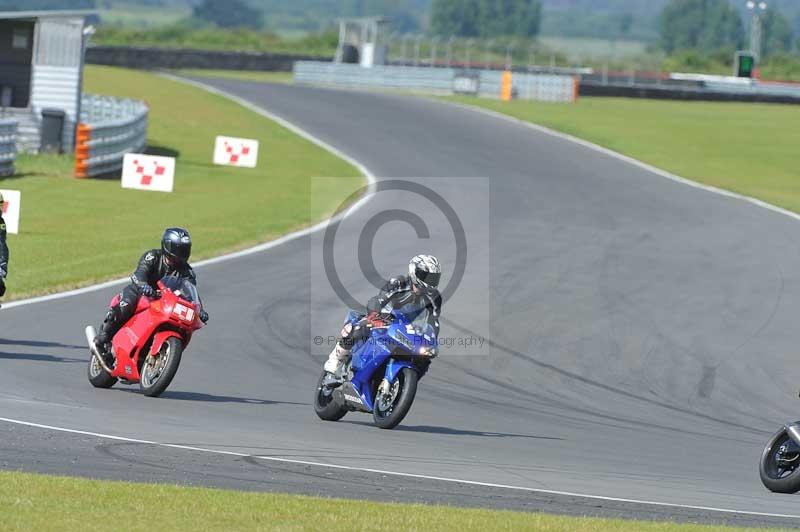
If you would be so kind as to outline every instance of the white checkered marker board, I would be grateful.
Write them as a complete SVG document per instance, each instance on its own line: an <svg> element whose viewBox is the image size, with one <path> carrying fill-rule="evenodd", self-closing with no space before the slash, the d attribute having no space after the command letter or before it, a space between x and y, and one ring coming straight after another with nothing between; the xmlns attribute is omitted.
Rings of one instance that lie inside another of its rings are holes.
<svg viewBox="0 0 800 532"><path fill-rule="evenodd" d="M166 192L172 192L174 183L175 159L170 157L151 156L140 154L125 154L123 164L122 187L135 189Z"/></svg>
<svg viewBox="0 0 800 532"><path fill-rule="evenodd" d="M1 192L5 201L3 208L3 218L6 224L7 233L14 234L18 234L19 230L19 225L21 201L21 192L17 190L6 190L4 189L0 191Z"/></svg>
<svg viewBox="0 0 800 532"><path fill-rule="evenodd" d="M223 165L253 168L257 167L257 162L259 146L259 142L255 140L221 136L216 137L213 163L219 165Z"/></svg>

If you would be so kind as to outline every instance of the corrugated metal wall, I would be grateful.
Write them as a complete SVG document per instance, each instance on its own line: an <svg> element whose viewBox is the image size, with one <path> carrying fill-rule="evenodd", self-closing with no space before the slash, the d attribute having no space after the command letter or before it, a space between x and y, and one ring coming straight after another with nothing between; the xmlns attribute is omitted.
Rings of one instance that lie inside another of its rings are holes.
<svg viewBox="0 0 800 532"><path fill-rule="evenodd" d="M30 121L40 126L42 109L60 109L66 113L63 138L64 150L68 152L73 148L80 87L83 20L79 18L73 19L56 18L50 19L45 18L38 21L36 31L36 47L33 60ZM20 127L19 139L20 146L27 150L38 149L40 138L39 127Z"/></svg>
<svg viewBox="0 0 800 532"><path fill-rule="evenodd" d="M41 120L41 109L60 109L66 113L63 140L65 151L70 151L74 144L74 131L78 105L77 101L80 78L79 67L65 67L34 65L33 70L33 88L31 100L31 106L36 117Z"/></svg>

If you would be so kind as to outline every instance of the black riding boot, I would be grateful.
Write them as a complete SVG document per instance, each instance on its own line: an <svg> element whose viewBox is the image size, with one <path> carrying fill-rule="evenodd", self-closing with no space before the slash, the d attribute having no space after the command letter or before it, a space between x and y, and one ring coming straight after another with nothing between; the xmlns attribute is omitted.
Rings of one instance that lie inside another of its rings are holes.
<svg viewBox="0 0 800 532"><path fill-rule="evenodd" d="M115 362L111 347L111 341L120 327L119 321L119 308L116 306L109 309L107 314L94 341L96 350L106 364L111 368Z"/></svg>

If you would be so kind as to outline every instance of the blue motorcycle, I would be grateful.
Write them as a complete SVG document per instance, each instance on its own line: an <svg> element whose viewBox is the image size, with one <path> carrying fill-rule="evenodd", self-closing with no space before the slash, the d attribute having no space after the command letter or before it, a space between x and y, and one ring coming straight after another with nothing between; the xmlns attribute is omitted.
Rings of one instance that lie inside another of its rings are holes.
<svg viewBox="0 0 800 532"><path fill-rule="evenodd" d="M342 365L335 376L324 371L319 380L314 399L315 411L320 418L327 421L337 421L350 411L373 413L374 422L379 428L390 429L398 425L409 412L415 397L418 380L426 374L432 359L437 356L437 339L433 328L428 321L428 309L404 308L393 311L385 321L371 325L367 337L353 346L349 362ZM363 319L363 315L350 310L345 321L354 327Z"/></svg>

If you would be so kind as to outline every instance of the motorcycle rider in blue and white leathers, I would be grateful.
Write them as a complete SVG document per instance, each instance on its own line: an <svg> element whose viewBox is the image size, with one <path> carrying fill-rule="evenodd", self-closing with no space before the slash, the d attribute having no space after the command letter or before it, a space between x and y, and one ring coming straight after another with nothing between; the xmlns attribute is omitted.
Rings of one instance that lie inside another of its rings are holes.
<svg viewBox="0 0 800 532"><path fill-rule="evenodd" d="M401 276L393 278L386 283L377 296L370 299L367 304L367 315L354 326L350 323L345 324L341 332L341 336L324 365L324 371L336 375L342 363L347 360L354 345L367 337L374 322L381 316L408 305L429 309L428 320L438 337L439 330L439 317L441 313L442 299L438 289L442 269L437 258L431 255L417 255L410 260L408 276Z"/></svg>

